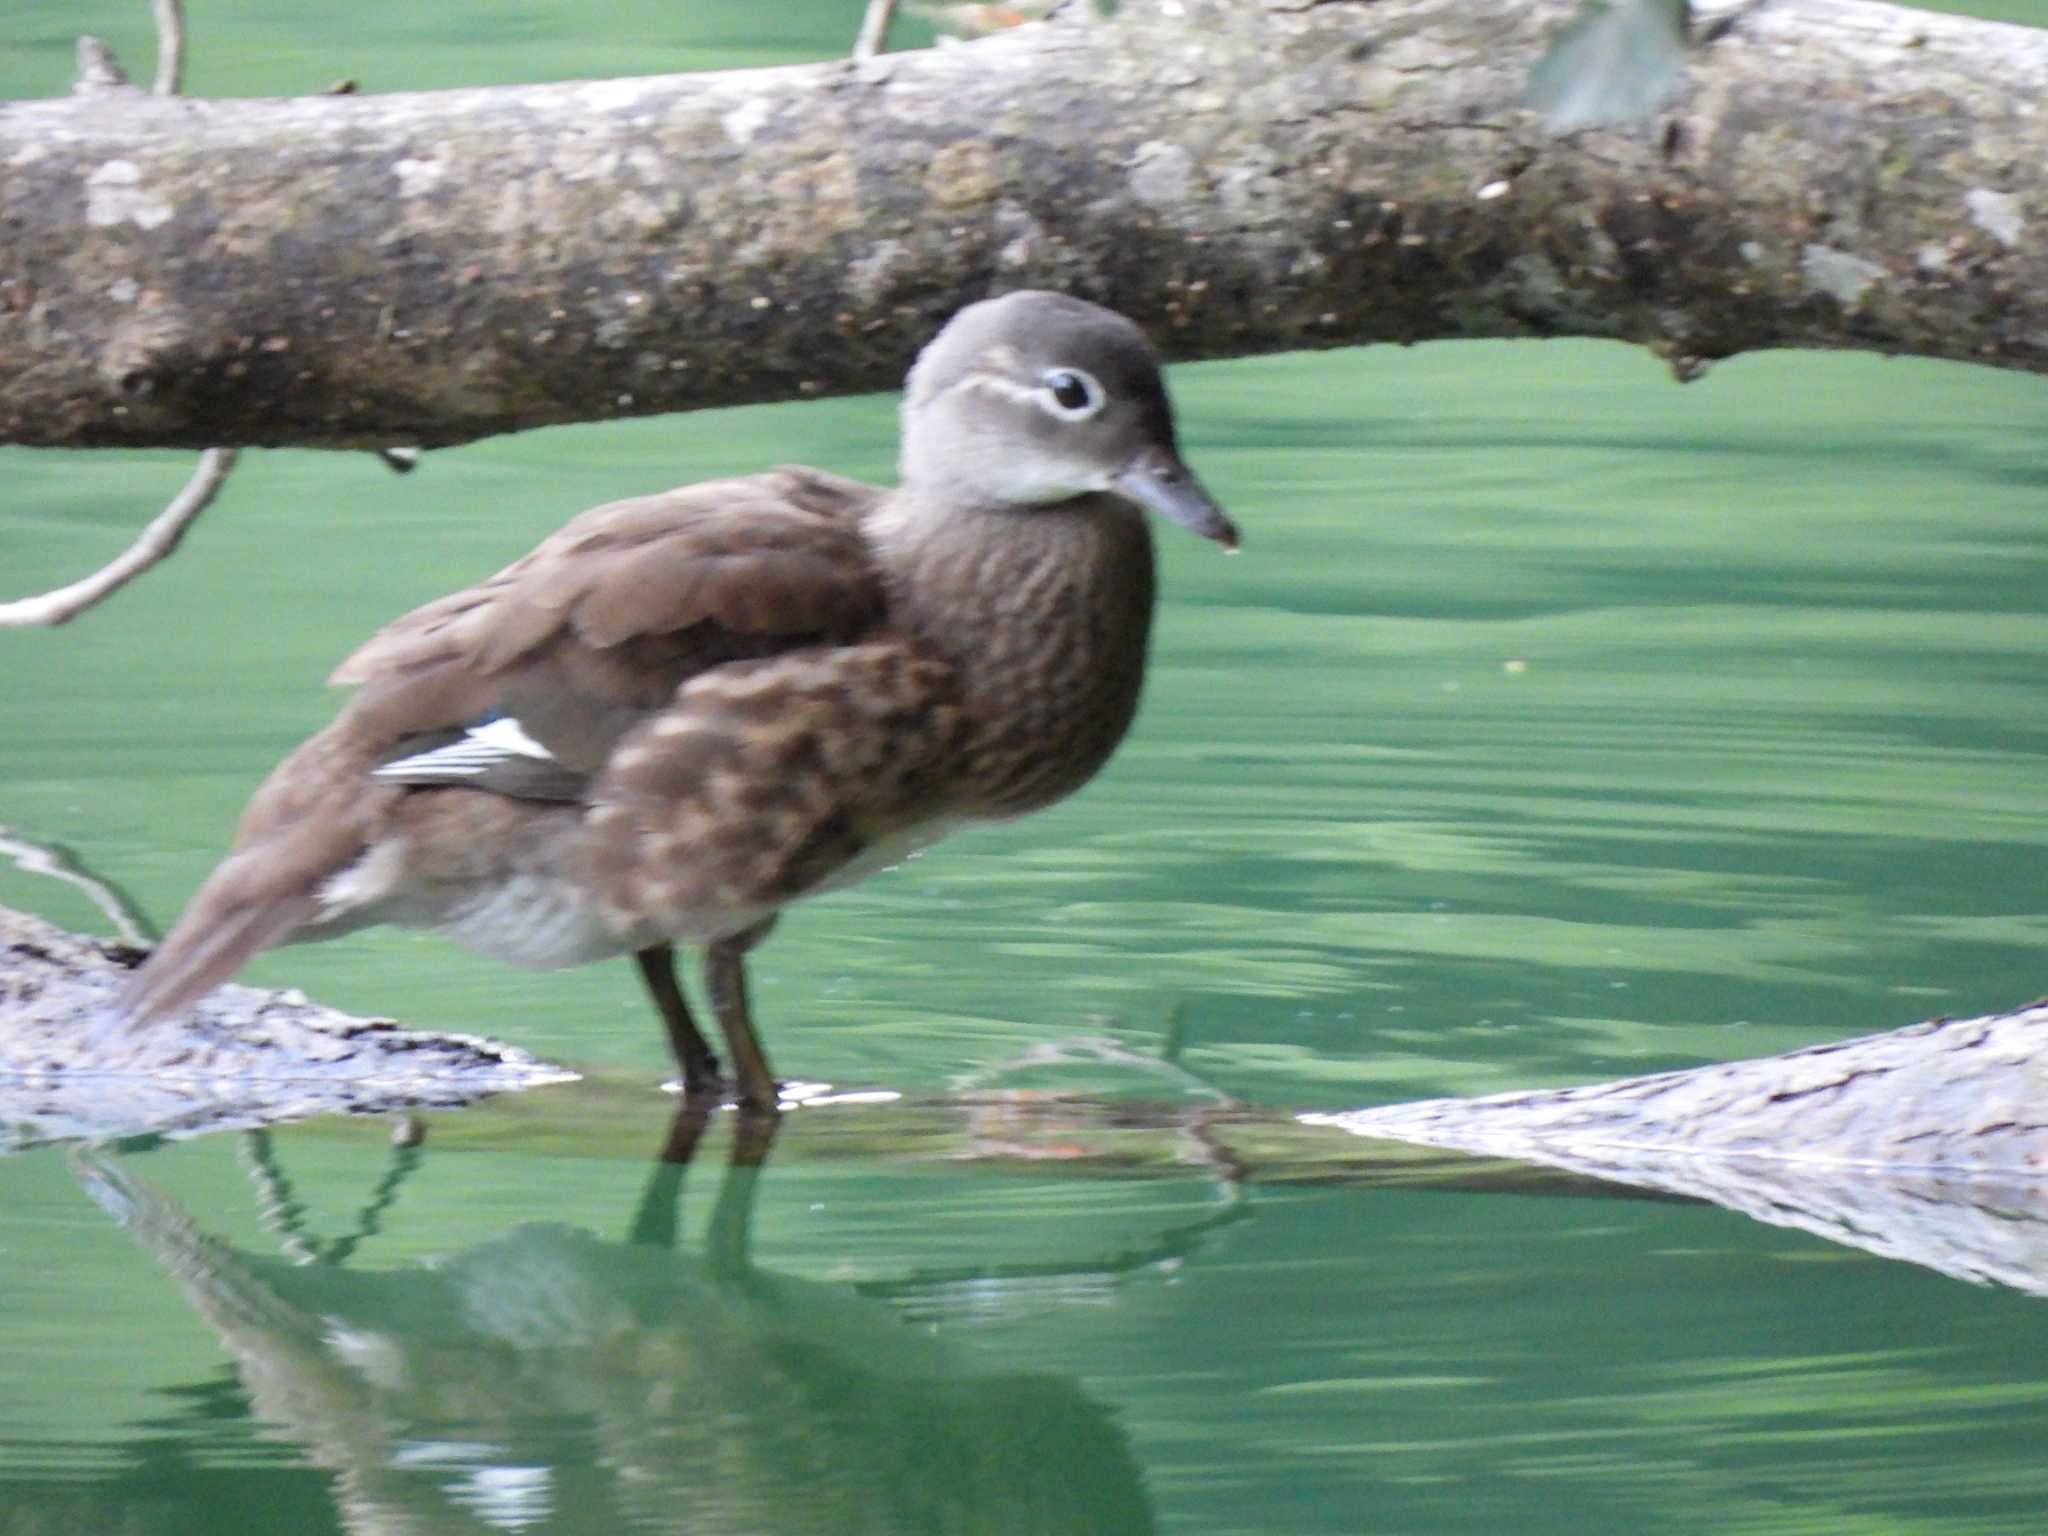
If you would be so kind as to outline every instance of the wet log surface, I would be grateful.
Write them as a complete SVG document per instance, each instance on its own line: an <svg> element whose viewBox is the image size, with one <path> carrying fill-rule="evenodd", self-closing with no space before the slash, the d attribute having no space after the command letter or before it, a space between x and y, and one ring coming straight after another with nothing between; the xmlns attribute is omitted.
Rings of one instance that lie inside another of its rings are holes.
<svg viewBox="0 0 2048 1536"><path fill-rule="evenodd" d="M2048 1295L2048 1127L2041 1114L2048 1003L2002 1015L1933 1022L1802 1051L1591 1086L1308 1114L1236 1103L1183 1069L1106 1038L1047 1041L931 1100L883 1090L834 1093L821 1084L793 1090L777 1158L1010 1166L1082 1177L1201 1178L1238 1192L1273 1183L1465 1193L1698 1200L1971 1281ZM223 987L185 1024L125 1039L97 1023L138 953L0 909L0 1153L50 1142L189 1135L329 1114L462 1106L505 1091L575 1078L508 1045L344 1016L294 993ZM644 1156L670 1103L650 1081L592 1080L441 1125L434 1141L479 1150L545 1141L595 1158Z"/></svg>
<svg viewBox="0 0 2048 1536"><path fill-rule="evenodd" d="M106 1012L141 952L130 946L75 935L27 914L0 908L0 1153L52 1140L187 1134L330 1114L463 1105L497 1092L561 1080L572 1075L513 1048L476 1037L406 1030L389 1020L356 1018L309 1001L301 993L232 985L217 989L180 1024L124 1035L105 1022Z"/></svg>
<svg viewBox="0 0 2048 1536"><path fill-rule="evenodd" d="M1787 1226L1965 1279L2048 1293L2048 1003L1967 1020L1941 1020L1774 1057L1720 1064L1581 1088L1419 1102L1303 1119L1365 1136L1516 1160L1725 1206L1772 1225Z"/></svg>
<svg viewBox="0 0 2048 1536"><path fill-rule="evenodd" d="M1646 1155L1736 1157L2027 1179L2048 1171L2048 1001L2005 1014L1962 1020L1942 1020L1767 1058L1720 1064L1580 1088L1425 1101L1326 1117L1349 1131L1488 1154L1522 1157L1567 1150L1595 1166L1606 1156L1623 1169Z"/></svg>

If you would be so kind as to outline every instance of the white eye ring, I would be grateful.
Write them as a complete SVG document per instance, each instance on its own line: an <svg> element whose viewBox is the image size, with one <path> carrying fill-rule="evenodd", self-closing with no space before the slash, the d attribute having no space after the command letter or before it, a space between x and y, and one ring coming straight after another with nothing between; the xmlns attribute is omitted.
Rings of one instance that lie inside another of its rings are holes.
<svg viewBox="0 0 2048 1536"><path fill-rule="evenodd" d="M1067 420L1075 421L1092 417L1102 409L1107 396L1098 381L1086 371L1073 368L1056 368L1045 373L1041 380L1046 398L1055 414Z"/></svg>

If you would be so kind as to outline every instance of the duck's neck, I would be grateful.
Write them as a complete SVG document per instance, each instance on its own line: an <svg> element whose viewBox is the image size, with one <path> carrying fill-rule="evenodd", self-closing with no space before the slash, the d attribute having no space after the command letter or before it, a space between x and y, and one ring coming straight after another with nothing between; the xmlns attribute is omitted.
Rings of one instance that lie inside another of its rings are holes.
<svg viewBox="0 0 2048 1536"><path fill-rule="evenodd" d="M1121 740L1135 712L1143 678L1154 595L1153 546L1144 513L1117 498L1103 496L1032 507L942 505L910 488L891 494L867 523L891 587L893 617L925 647L951 663L959 674L968 722L966 778L976 813L1018 815L1070 793L1095 773Z"/></svg>

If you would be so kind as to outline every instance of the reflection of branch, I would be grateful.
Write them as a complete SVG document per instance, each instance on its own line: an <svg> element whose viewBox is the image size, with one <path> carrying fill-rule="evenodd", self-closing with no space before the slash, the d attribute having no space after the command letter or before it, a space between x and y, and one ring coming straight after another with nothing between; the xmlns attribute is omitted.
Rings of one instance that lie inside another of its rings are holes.
<svg viewBox="0 0 2048 1536"><path fill-rule="evenodd" d="M124 942L144 948L154 943L157 934L132 901L114 884L80 867L74 855L62 846L30 839L5 827L0 827L0 856L10 857L23 872L51 876L79 887L109 919Z"/></svg>
<svg viewBox="0 0 2048 1536"><path fill-rule="evenodd" d="M1107 1256L1080 1264L1073 1259L921 1267L900 1279L855 1282L852 1289L864 1296L892 1303L907 1320L929 1324L964 1315L987 1314L1027 1293L1072 1298L1105 1296L1126 1278L1147 1272L1169 1274L1196 1256L1214 1233L1256 1214L1242 1188L1227 1191L1221 1207Z"/></svg>
<svg viewBox="0 0 2048 1536"><path fill-rule="evenodd" d="M288 1177L275 1160L270 1135L267 1127L244 1132L237 1142L241 1161L256 1188L260 1224L278 1237L282 1250L297 1263L314 1263L320 1258L320 1242L303 1231L304 1206L297 1200Z"/></svg>
<svg viewBox="0 0 2048 1536"><path fill-rule="evenodd" d="M96 573L70 585L39 595L0 604L0 629L61 625L97 604L172 553L191 524L213 500L237 459L237 449L213 448L202 454L197 471L181 493L151 522L130 548Z"/></svg>

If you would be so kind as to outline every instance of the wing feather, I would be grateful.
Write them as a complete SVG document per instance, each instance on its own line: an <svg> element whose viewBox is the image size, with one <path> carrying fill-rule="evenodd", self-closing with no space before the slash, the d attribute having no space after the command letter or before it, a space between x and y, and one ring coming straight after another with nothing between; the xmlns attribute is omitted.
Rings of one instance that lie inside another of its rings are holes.
<svg viewBox="0 0 2048 1536"><path fill-rule="evenodd" d="M858 523L879 494L865 485L812 471L784 469L744 478L710 482L591 509L485 583L428 604L389 625L344 661L331 676L337 684L358 684L451 662L485 673L502 672L564 635L602 651L645 637L678 634L707 624L734 636L847 636L880 619L887 600Z"/></svg>

